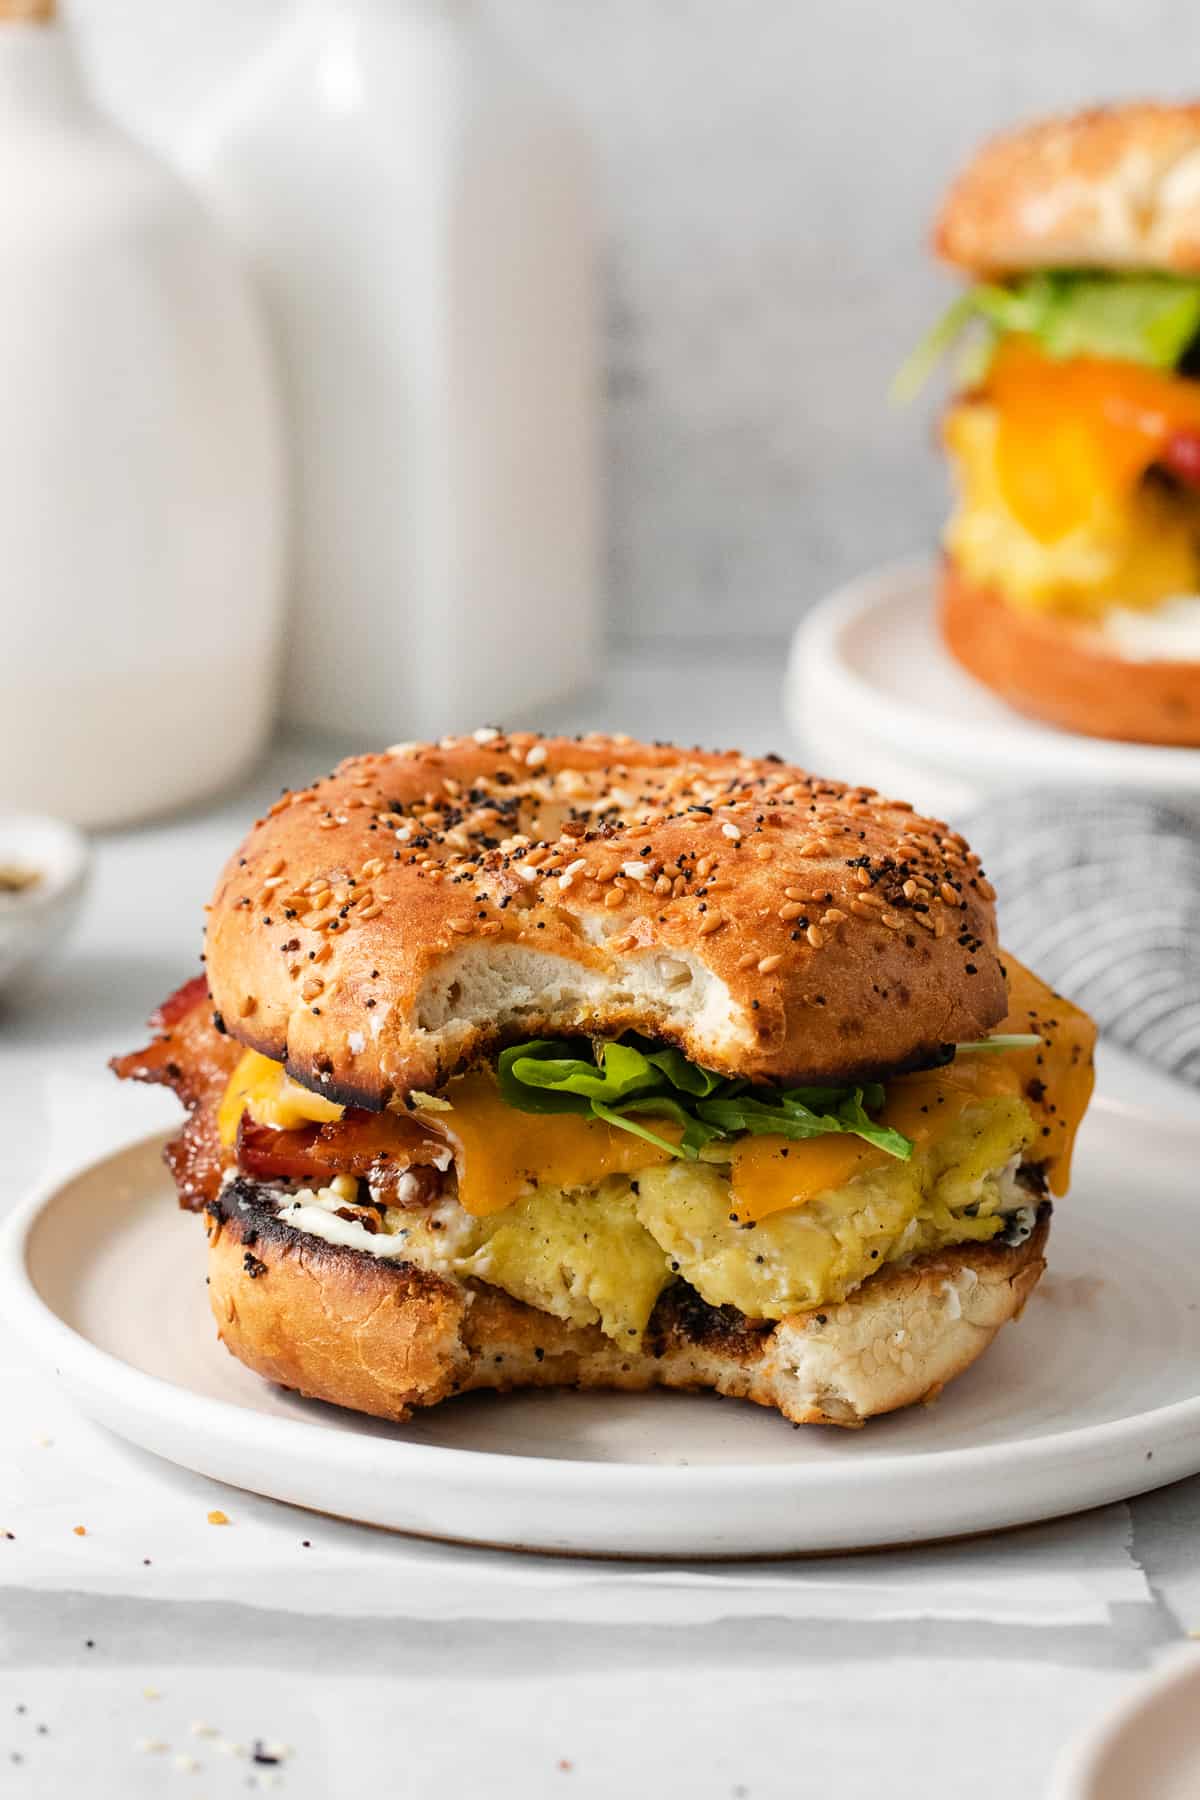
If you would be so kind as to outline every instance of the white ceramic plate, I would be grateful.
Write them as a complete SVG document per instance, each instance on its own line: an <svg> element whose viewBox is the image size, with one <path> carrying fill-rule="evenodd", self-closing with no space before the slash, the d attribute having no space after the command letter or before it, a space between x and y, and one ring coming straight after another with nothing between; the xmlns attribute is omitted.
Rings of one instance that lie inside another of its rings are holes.
<svg viewBox="0 0 1200 1800"><path fill-rule="evenodd" d="M1067 1752L1057 1771L1049 1800L1195 1800L1200 1794L1200 1648L1189 1647L1176 1654L1152 1676L1137 1684L1121 1705Z"/></svg>
<svg viewBox="0 0 1200 1800"><path fill-rule="evenodd" d="M785 693L788 718L806 744L810 761L852 780L863 780L948 812L960 811L982 796L1011 786L1087 783L1170 796L1195 803L1200 793L1200 751L1120 743L1078 736L1023 718L955 664L941 645L935 622L935 569L929 562L899 564L867 575L819 602L802 620L794 636Z"/></svg>
<svg viewBox="0 0 1200 1800"><path fill-rule="evenodd" d="M1073 1195L1056 1211L1049 1272L1018 1326L1006 1328L990 1352L934 1406L879 1420L856 1434L821 1427L793 1430L776 1414L714 1396L527 1394L456 1399L399 1428L298 1399L253 1377L219 1347L205 1301L200 1225L177 1211L155 1138L131 1147L28 1199L0 1239L0 1304L85 1411L128 1439L186 1467L279 1499L403 1531L562 1552L688 1557L820 1552L934 1539L1041 1520L1140 1492L1200 1470L1200 1303L1195 1282L1200 1128L1097 1105L1082 1132Z"/></svg>

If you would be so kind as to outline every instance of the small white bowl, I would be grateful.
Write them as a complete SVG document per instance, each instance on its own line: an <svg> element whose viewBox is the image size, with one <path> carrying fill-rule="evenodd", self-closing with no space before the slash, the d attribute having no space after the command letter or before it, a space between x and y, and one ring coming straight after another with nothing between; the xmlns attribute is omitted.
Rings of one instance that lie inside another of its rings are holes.
<svg viewBox="0 0 1200 1800"><path fill-rule="evenodd" d="M29 886L9 892L0 887L0 988L8 984L54 949L73 923L84 893L90 861L87 841L71 826L54 818L25 814L0 814L0 871L14 868L36 876Z"/></svg>
<svg viewBox="0 0 1200 1800"><path fill-rule="evenodd" d="M1131 1687L1124 1700L1064 1752L1051 1785L1050 1800L1186 1800L1200 1793L1200 1649L1187 1645L1168 1657L1153 1674Z"/></svg>

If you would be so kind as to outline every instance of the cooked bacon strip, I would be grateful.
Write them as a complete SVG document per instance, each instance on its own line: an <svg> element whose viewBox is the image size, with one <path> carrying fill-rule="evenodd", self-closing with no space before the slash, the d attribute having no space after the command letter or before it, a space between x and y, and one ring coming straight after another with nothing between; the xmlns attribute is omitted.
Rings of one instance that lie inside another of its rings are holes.
<svg viewBox="0 0 1200 1800"><path fill-rule="evenodd" d="M149 1022L157 1037L144 1049L111 1059L110 1066L118 1077L171 1087L189 1111L181 1133L164 1148L164 1158L176 1182L182 1207L200 1211L217 1194L228 1155L219 1139L216 1120L217 1107L243 1048L216 1027L205 978L200 975L179 988L151 1017Z"/></svg>
<svg viewBox="0 0 1200 1800"><path fill-rule="evenodd" d="M144 1049L110 1061L117 1077L170 1086L188 1109L188 1119L179 1136L167 1145L163 1154L177 1182L182 1207L199 1211L217 1195L225 1168L233 1161L233 1153L220 1143L216 1112L244 1047L217 1026L203 975L179 988L150 1018L157 1037ZM341 1121L289 1131L275 1131L242 1115L235 1156L241 1172L259 1181L296 1180L326 1185L338 1172L366 1178L377 1188L394 1190L408 1168L431 1171L419 1188L422 1193L432 1186L437 1164L445 1160L448 1146L407 1115L348 1108Z"/></svg>
<svg viewBox="0 0 1200 1800"><path fill-rule="evenodd" d="M424 1131L412 1118L387 1112L379 1114L349 1108L341 1121L299 1130L276 1131L259 1124L244 1114L239 1127L237 1146L238 1167L245 1173L260 1180L292 1179L326 1183L340 1173L368 1179L376 1188L392 1189L412 1166L430 1167L447 1156L447 1145Z"/></svg>

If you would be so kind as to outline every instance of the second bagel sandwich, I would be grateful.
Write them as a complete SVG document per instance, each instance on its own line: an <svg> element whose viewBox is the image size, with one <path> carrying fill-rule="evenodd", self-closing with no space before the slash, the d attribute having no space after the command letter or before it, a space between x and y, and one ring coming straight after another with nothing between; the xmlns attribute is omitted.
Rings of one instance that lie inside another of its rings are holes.
<svg viewBox="0 0 1200 1800"><path fill-rule="evenodd" d="M959 664L1017 708L1061 727L1095 736L1175 746L1200 746L1200 141L1200 104L1101 107L1016 130L985 145L952 185L935 227L935 249L974 284L953 304L908 368L909 386L961 331L968 343L942 431L959 496L946 533L940 612L943 637Z"/></svg>
<svg viewBox="0 0 1200 1800"><path fill-rule="evenodd" d="M1091 1092L1092 1023L997 949L993 891L963 838L905 806L766 760L595 736L573 741L486 730L360 758L273 806L227 865L209 913L205 970L157 1013L152 1045L115 1062L119 1075L171 1084L190 1112L168 1155L183 1204L206 1217L211 1303L224 1344L259 1374L309 1395L394 1420L465 1390L539 1385L708 1387L775 1407L792 1421L849 1424L930 1396L975 1359L1023 1304L1043 1269L1052 1195L1066 1191L1073 1138Z"/></svg>

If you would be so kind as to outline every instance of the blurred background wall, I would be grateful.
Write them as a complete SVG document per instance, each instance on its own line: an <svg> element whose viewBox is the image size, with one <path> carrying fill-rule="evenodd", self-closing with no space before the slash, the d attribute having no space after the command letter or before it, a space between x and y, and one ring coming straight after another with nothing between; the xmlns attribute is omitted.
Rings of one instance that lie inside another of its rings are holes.
<svg viewBox="0 0 1200 1800"><path fill-rule="evenodd" d="M884 395L893 368L954 289L924 255L924 230L945 177L984 131L1044 109L1139 93L1172 97L1200 88L1200 11L1191 0L918 0L884 9L874 0L482 0L483 8L591 130L602 183L606 295L610 622L621 640L781 641L801 608L840 578L932 541L943 506L942 479L930 449L933 402L897 415ZM189 116L263 42L287 0L67 0L97 90L138 132L168 149Z"/></svg>

